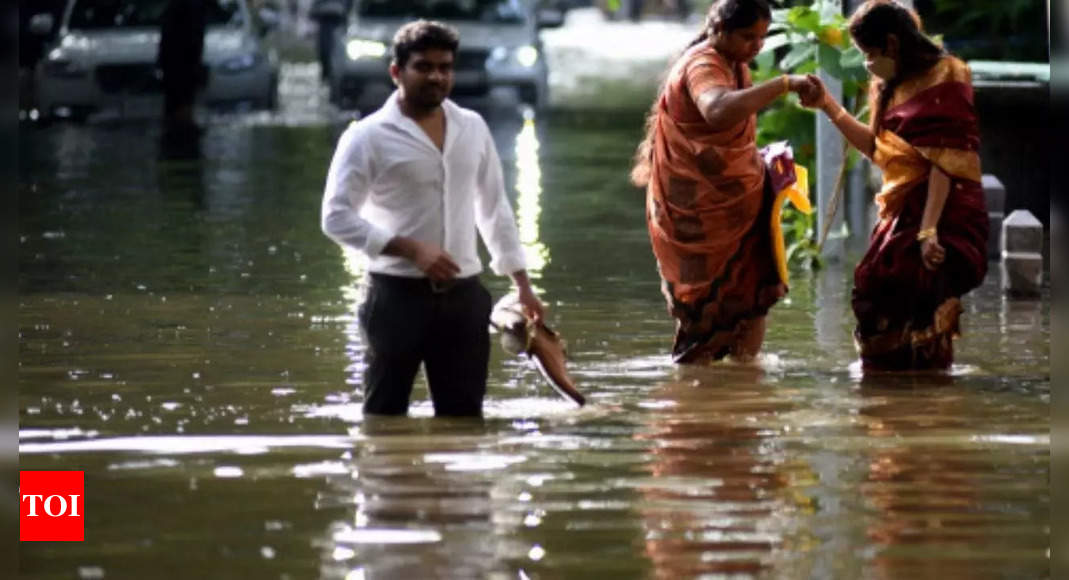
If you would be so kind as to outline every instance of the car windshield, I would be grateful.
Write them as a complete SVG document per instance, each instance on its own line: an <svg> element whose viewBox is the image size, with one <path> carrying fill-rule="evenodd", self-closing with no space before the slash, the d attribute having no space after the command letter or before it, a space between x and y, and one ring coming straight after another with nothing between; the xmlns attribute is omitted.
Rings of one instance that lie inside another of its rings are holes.
<svg viewBox="0 0 1069 580"><path fill-rule="evenodd" d="M159 28L170 0L76 0L67 25L71 29L97 29L147 27ZM241 26L243 22L243 14L237 0L204 0L207 26Z"/></svg>
<svg viewBox="0 0 1069 580"><path fill-rule="evenodd" d="M525 11L521 0L367 0L360 3L357 9L359 15L364 17L402 19L408 20L421 18L430 19L471 21L500 24L521 24L525 22Z"/></svg>

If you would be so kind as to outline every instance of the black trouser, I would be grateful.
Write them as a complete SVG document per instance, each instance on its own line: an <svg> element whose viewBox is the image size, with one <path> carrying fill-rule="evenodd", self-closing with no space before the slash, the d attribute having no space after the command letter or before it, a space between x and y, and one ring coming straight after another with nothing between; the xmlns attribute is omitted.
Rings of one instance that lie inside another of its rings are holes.
<svg viewBox="0 0 1069 580"><path fill-rule="evenodd" d="M406 415L415 376L423 362L436 416L481 416L483 398L485 394L490 345L488 328L492 297L475 276L458 280L444 288L433 286L427 278L409 278L372 273L367 299L360 309L360 321L367 343L363 410L365 414Z"/></svg>

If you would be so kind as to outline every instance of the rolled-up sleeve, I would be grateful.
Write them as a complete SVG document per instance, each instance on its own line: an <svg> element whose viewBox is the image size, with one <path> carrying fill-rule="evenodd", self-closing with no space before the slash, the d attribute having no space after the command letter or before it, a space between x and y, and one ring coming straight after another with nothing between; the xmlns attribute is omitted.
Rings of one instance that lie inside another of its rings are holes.
<svg viewBox="0 0 1069 580"><path fill-rule="evenodd" d="M477 228L491 256L490 267L497 275L508 275L526 268L526 260L513 213L506 194L501 164L491 135L484 122L480 118L479 127L482 133L483 150L475 202L475 214Z"/></svg>
<svg viewBox="0 0 1069 580"><path fill-rule="evenodd" d="M321 214L321 228L326 235L339 244L365 252L371 259L379 256L389 241L394 237L393 233L360 217L360 211L368 196L374 168L373 152L368 132L359 124L354 124L346 130L340 138L329 169L323 198Z"/></svg>

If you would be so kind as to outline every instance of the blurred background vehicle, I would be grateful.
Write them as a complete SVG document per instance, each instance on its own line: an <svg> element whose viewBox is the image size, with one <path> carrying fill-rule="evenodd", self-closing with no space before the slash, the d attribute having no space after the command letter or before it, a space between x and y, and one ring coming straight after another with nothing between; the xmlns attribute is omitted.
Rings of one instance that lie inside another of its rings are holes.
<svg viewBox="0 0 1069 580"><path fill-rule="evenodd" d="M42 12L31 17L28 26L30 33L40 38L53 38L43 46L32 76L35 105L42 116L77 119L112 115L124 118L158 117L162 104L160 76L157 64L161 20L169 0L69 0L58 20L53 12ZM246 0L205 0L207 26L204 42L204 64L207 68L207 83L198 100L200 105L220 109L272 109L277 105L279 58L264 40L277 23L277 11L266 5L253 12Z"/></svg>
<svg viewBox="0 0 1069 580"><path fill-rule="evenodd" d="M341 107L370 111L381 105L394 88L388 73L391 51L390 43L395 32L403 23L420 18L443 21L459 29L461 43L455 63L455 85L451 97L469 106L482 107L524 103L540 110L548 101L548 70L539 31L543 28L560 26L563 22L563 11L549 6L539 8L533 3L522 0L354 0L346 29L337 36L327 73L331 100Z"/></svg>

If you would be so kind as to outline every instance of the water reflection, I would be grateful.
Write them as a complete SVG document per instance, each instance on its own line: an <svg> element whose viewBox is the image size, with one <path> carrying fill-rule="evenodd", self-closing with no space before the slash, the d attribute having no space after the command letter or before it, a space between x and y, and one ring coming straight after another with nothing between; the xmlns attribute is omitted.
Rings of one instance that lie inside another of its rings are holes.
<svg viewBox="0 0 1069 580"><path fill-rule="evenodd" d="M484 577L496 564L496 549L492 532L492 490L497 479L510 465L525 461L524 456L489 452L494 439L480 420L456 420L367 417L359 430L358 445L353 454L350 479L333 491L353 505L352 519L333 525L322 573L329 578L383 578Z"/></svg>
<svg viewBox="0 0 1069 580"><path fill-rule="evenodd" d="M1020 484L1046 474L1049 457L1049 436L1044 433L998 433L997 429L1017 414L1029 412L997 397L977 402L953 375L919 375L862 387L860 416L864 419L867 457L859 490L864 501L866 538L874 548L866 577L891 579L914 577L962 578L997 577L1042 577L1049 560L1044 552L1048 539L1047 531L1049 492ZM996 430L984 438L973 435L978 421L989 421ZM1037 421L1036 430L1044 427Z"/></svg>
<svg viewBox="0 0 1069 580"><path fill-rule="evenodd" d="M349 363L345 368L346 378L345 384L355 391L356 395L362 395L363 376L366 368L364 357L365 350L363 333L357 313L367 294L366 276L369 260L366 254L347 247L338 247L343 256L344 268L350 279L341 289L346 312L338 317L345 325L344 330L346 342L345 353Z"/></svg>
<svg viewBox="0 0 1069 580"><path fill-rule="evenodd" d="M652 394L658 404L650 414L647 427L636 438L650 445L649 479L637 483L641 497L639 505L646 531L644 546L659 579L731 573L746 578L769 573L777 552L789 548L797 555L805 550L804 543L789 540L798 517L813 512L813 503L796 484L813 480L809 466L790 459L778 438L783 428L783 415L794 409L792 403L763 381L760 367L724 365L713 369L682 368L673 382L662 383Z"/></svg>
<svg viewBox="0 0 1069 580"><path fill-rule="evenodd" d="M530 277L535 280L541 277L542 270L549 264L550 256L549 249L540 241L539 230L539 222L541 215L541 199L542 191L539 155L539 143L533 113L525 111L522 128L515 139L515 166L516 170L515 187L517 193L516 216L521 242L526 252Z"/></svg>
<svg viewBox="0 0 1069 580"><path fill-rule="evenodd" d="M20 557L27 578L68 578L83 569L111 577L353 577L620 578L680 576L797 578L1044 577L1049 536L1049 298L1036 303L1003 301L995 275L967 298L966 329L953 373L943 377L852 376L848 269L794 276L790 299L774 308L764 372L726 366L692 372L675 368L664 354L670 334L642 219L641 195L627 186L626 169L641 122L640 113L591 121L586 114L538 124L490 121L526 240L546 247L541 283L574 356L571 369L593 402L581 411L549 392L524 361L493 353L484 422L478 424L433 420L430 402L415 402L410 419L368 426L351 394L360 384L362 345L354 319L365 269L358 254L345 255L317 230L323 176L341 126L290 127L267 120L238 126L208 124L199 160L161 159L155 127L42 127L20 135L19 404L22 469L84 471L95 509L87 512L86 543L24 545ZM499 296L508 280L487 275L488 286ZM837 291L841 302L821 301Z"/></svg>

